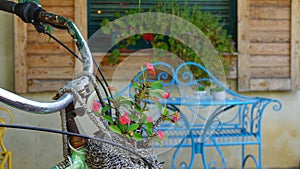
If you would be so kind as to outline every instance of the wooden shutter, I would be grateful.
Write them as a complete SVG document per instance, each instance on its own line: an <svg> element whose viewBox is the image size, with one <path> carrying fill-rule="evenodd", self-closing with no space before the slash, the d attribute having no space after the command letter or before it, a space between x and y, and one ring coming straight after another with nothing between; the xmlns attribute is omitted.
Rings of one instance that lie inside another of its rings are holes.
<svg viewBox="0 0 300 169"><path fill-rule="evenodd" d="M239 91L256 91L289 90L299 88L299 60L299 9L299 0L238 0L238 49L240 53L238 60L238 81Z"/></svg>
<svg viewBox="0 0 300 169"><path fill-rule="evenodd" d="M114 14L117 12L123 12L130 9L138 9L138 1L136 0L89 0L88 3L88 35L90 36L94 33L100 28L100 24L104 18L109 18L107 19L111 20L117 19ZM202 6L203 10L213 13L213 14L221 17L224 22L225 27L234 38L236 41L236 0L194 0L186 2L190 5L198 4ZM141 9L145 11L148 9L155 8L158 2L168 1L166 0L161 1L157 0L142 0L141 3ZM186 0L176 0L180 3L184 4ZM105 40L111 40L109 39L102 39Z"/></svg>
<svg viewBox="0 0 300 169"><path fill-rule="evenodd" d="M32 25L23 23L19 18L15 17L14 20L15 37L14 41L15 51L15 90L19 93L49 91L56 91L68 81L73 78L75 61L74 57L61 46L57 44L54 40L49 40L49 37L45 35L37 33ZM44 9L50 12L64 16L71 19L76 22L81 23L79 29L85 33L86 29L84 24L86 13L80 9L86 10L86 0L65 0L61 1L45 0L40 1ZM53 34L71 49L74 50L74 44L72 39L65 30L60 30L53 28Z"/></svg>

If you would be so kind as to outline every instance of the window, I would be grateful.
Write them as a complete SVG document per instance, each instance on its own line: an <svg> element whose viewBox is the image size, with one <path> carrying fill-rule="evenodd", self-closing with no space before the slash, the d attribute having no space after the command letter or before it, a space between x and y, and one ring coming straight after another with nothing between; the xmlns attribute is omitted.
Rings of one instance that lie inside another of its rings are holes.
<svg viewBox="0 0 300 169"><path fill-rule="evenodd" d="M108 18L110 20L116 20L115 13L119 12L123 12L129 9L137 9L139 5L138 6L138 1L134 0L123 1L121 0L116 0L112 1L108 0L88 0L88 37L92 36L101 26L100 25L104 18ZM226 29L227 29L228 33L232 35L234 41L237 42L237 13L236 15L237 7L237 0L200 0L196 1L188 2L191 6L195 4L201 5L204 11L210 12L214 15L221 17L222 23ZM146 9L150 9L156 6L161 1L157 0L143 0L141 6L144 11L149 11ZM103 40L112 40L104 37L99 37ZM185 3L185 0L178 0L179 3Z"/></svg>

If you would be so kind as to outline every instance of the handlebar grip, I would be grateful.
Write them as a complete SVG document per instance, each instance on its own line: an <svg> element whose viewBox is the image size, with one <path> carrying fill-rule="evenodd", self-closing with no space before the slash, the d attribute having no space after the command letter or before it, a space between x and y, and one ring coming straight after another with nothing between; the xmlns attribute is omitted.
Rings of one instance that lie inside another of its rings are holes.
<svg viewBox="0 0 300 169"><path fill-rule="evenodd" d="M2 10L8 12L13 13L20 17L24 22L28 23L32 23L37 19L39 12L43 11L42 7L38 4L32 2L18 3L13 2L5 0L0 0L0 10Z"/></svg>
<svg viewBox="0 0 300 169"><path fill-rule="evenodd" d="M0 10L12 13L16 13L14 12L16 4L17 3L10 1L4 0L0 0Z"/></svg>
<svg viewBox="0 0 300 169"><path fill-rule="evenodd" d="M20 3L15 5L14 13L21 18L24 22L29 23L33 23L37 19L39 12L43 11L42 7L38 4L31 2L28 2L24 3Z"/></svg>

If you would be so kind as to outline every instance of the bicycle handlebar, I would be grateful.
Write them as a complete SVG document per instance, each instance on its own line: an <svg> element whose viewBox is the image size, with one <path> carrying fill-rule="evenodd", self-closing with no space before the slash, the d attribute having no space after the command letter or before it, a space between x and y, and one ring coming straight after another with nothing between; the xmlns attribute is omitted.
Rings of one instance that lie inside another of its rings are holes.
<svg viewBox="0 0 300 169"><path fill-rule="evenodd" d="M0 0L0 5L1 3L0 10L12 13L14 13L14 8L16 4L15 2L8 1L4 0Z"/></svg>
<svg viewBox="0 0 300 169"><path fill-rule="evenodd" d="M56 112L65 108L66 106L64 105L67 105L73 101L73 96L69 94L64 95L54 102L39 102L30 100L0 88L0 101L6 104L28 112L31 112L41 114L46 114Z"/></svg>
<svg viewBox="0 0 300 169"><path fill-rule="evenodd" d="M93 62L91 53L89 48L86 42L78 29L74 23L70 20L64 17L57 15L49 13L43 10L41 6L33 2L19 3L4 0L0 0L0 10L12 13L18 15L24 22L29 23L33 23L38 32L43 32L44 28L43 24L48 24L54 27L61 29L66 29L73 38L80 53L82 58L83 64L83 71L93 73ZM59 111L63 109L72 102L74 98L71 94L66 93L57 100L50 102L43 102L33 101L29 99L25 98L0 88L0 101L13 107L30 112L41 114L46 114L55 112Z"/></svg>

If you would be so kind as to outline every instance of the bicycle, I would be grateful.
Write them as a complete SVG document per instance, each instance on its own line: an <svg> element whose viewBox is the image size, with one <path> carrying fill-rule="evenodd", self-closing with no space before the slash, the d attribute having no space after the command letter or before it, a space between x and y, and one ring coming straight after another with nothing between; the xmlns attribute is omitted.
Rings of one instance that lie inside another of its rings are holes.
<svg viewBox="0 0 300 169"><path fill-rule="evenodd" d="M63 135L63 152L65 160L53 167L58 169L65 168L79 169L92 168L134 168L138 167L143 168L161 168L161 164L153 152L146 152L146 155L140 155L145 150L137 150L133 149L129 146L121 144L122 140L112 134L108 136L101 137L97 135L93 137L81 134L78 129L75 119L77 115L83 112L88 113L88 109L86 104L93 93L95 92L101 104L105 104L102 94L103 91L106 96L113 96L108 89L108 84L99 66L95 61L86 42L74 23L65 17L50 13L46 11L39 5L33 2L17 3L4 0L0 0L0 10L15 14L21 18L26 23L31 23L39 33L43 33L49 36L63 46L77 58L83 65L83 70L79 73L77 77L72 80L60 89L55 97L55 101L51 102L41 102L30 100L0 88L0 102L24 111L36 114L48 114L60 112L62 120L62 131L35 127L6 124L0 124L0 127L34 130L49 132L58 133ZM67 30L71 37L73 38L81 57L77 56L77 54L69 49L45 29L47 25L60 29ZM99 127L99 132L108 132L101 122L93 120L91 116L92 121ZM93 65L95 65L100 73L101 78L94 74ZM103 156L96 157L99 147L103 149L99 153ZM97 162L98 158L103 157L107 156L101 163ZM79 104L78 108L75 104Z"/></svg>

